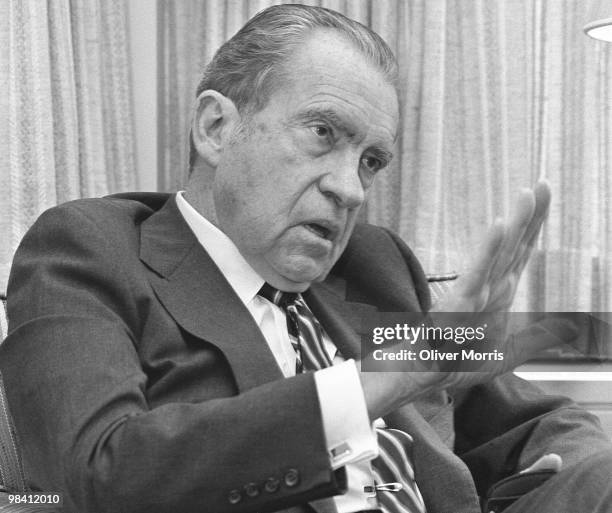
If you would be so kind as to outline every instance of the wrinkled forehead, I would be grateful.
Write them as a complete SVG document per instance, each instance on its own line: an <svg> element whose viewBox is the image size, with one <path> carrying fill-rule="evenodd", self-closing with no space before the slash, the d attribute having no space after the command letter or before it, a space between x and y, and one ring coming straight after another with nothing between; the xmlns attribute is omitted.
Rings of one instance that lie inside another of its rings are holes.
<svg viewBox="0 0 612 513"><path fill-rule="evenodd" d="M290 44L291 49L282 61L275 66L272 74L273 78L269 88L269 94L273 94L276 89L285 87L296 80L302 80L312 65L318 65L319 69L326 65L330 76L336 75L340 79L348 80L352 77L345 74L347 68L360 69L378 83L382 89L390 88L394 91L396 104L400 93L397 88L397 68L394 61L390 60L383 66L374 59L355 42L338 29L330 28L315 28L303 33Z"/></svg>
<svg viewBox="0 0 612 513"><path fill-rule="evenodd" d="M369 59L354 43L335 31L318 29L312 32L304 42L295 48L291 56L284 65L284 74L278 94L287 96L286 100L290 105L305 104L310 108L319 106L323 108L336 106L349 115L358 117L360 122L375 126L394 139L398 130L399 116L398 94L395 87L386 74Z"/></svg>

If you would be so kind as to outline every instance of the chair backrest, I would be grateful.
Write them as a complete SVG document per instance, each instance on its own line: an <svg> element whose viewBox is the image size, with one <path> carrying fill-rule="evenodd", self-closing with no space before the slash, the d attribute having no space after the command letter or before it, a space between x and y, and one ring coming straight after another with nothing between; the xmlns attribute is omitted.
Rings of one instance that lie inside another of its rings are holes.
<svg viewBox="0 0 612 513"><path fill-rule="evenodd" d="M16 434L9 410L1 373L0 375L0 488L13 492L22 492L27 491L25 483L25 478L21 461ZM8 332L6 310L6 296L0 294L0 343L4 340Z"/></svg>

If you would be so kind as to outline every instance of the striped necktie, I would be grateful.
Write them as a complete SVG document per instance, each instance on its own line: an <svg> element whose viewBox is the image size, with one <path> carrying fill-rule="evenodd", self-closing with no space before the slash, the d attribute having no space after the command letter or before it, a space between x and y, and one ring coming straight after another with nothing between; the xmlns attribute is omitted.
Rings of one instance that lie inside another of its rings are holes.
<svg viewBox="0 0 612 513"><path fill-rule="evenodd" d="M375 492L383 513L425 513L426 509L421 495L415 482L414 471L411 461L411 449L414 439L408 434L400 430L376 428L379 451L379 455L372 463L374 478L378 486L369 492ZM308 371L315 371L332 365L332 361L324 346L331 341L312 312L299 294L282 292L265 283L258 294L281 308L286 314L288 332L291 343L296 353L296 374ZM393 484L397 486L383 486L383 482L388 485Z"/></svg>

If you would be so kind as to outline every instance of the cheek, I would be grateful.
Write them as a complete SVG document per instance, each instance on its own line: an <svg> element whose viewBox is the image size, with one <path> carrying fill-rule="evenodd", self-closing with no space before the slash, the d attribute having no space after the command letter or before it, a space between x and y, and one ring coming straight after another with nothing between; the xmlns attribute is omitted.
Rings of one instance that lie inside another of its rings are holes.
<svg viewBox="0 0 612 513"><path fill-rule="evenodd" d="M223 224L234 219L234 214L240 210L238 206L240 202L240 199L237 193L237 189L222 182L217 182L214 192L215 209L219 220Z"/></svg>
<svg viewBox="0 0 612 513"><path fill-rule="evenodd" d="M248 186L248 181L243 179L238 188L234 182L230 185L221 183L215 192L215 200L218 222L222 231L231 238L240 249L252 253L263 253L273 245L276 231L279 227L279 220L282 216L277 210L279 206L279 202L270 197L269 191L264 191L254 183Z"/></svg>

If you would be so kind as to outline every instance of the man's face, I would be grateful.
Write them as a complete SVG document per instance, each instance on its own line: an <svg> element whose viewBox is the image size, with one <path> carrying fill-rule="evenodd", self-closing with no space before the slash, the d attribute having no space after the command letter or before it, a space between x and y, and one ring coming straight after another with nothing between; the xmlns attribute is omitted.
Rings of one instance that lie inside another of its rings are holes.
<svg viewBox="0 0 612 513"><path fill-rule="evenodd" d="M214 203L219 227L231 238L247 261L269 283L283 290L302 291L312 282L323 280L346 246L367 192L377 172L388 163L398 124L398 108L395 90L375 68L349 43L332 31L317 30L295 51L290 63L286 65L287 84L272 92L266 107L245 120L243 129L233 137L224 150L216 171L214 187Z"/></svg>

